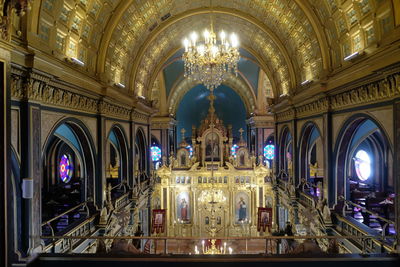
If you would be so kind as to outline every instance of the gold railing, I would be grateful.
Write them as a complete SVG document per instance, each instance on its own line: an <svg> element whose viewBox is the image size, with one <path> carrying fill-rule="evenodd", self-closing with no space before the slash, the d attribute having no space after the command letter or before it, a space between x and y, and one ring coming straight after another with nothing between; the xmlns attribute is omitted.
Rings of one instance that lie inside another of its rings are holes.
<svg viewBox="0 0 400 267"><path fill-rule="evenodd" d="M372 236L363 236L349 235L347 236L274 236L252 237L218 237L215 239L220 240L219 246L230 246L234 247L231 253L224 254L283 254L312 253L321 253L340 254L339 247L344 245L345 240L362 240L361 245L357 251L352 252L364 254L378 252L368 250L368 242L377 241L383 244L387 238L394 238L396 237ZM106 243L113 243L110 241L123 240L127 244L132 241L137 240L144 240L141 246L146 247L148 242L153 242L154 251L146 251L146 253L155 254L177 254L184 255L195 254L195 246L199 247L204 246L204 240L210 240L210 237L162 237L148 236L144 237L128 236L116 236L112 237L108 236L41 236L42 239L52 238L54 240L90 240L90 246L93 247L93 242L99 242L100 239ZM382 245L379 252L383 252L396 253L395 248ZM326 247L325 251L318 247L317 243L324 244L335 244L331 247ZM72 245L74 242L65 242L71 244L71 248L65 250L74 253L81 253L78 251L74 251ZM132 254L143 253L135 248L136 252L132 252ZM310 252L309 247L314 244L314 250ZM119 253L111 249L109 253ZM90 253L98 253L97 251L85 252ZM295 243L296 247L291 247ZM130 252L128 251L119 251L122 252ZM225 247L224 251L228 251Z"/></svg>

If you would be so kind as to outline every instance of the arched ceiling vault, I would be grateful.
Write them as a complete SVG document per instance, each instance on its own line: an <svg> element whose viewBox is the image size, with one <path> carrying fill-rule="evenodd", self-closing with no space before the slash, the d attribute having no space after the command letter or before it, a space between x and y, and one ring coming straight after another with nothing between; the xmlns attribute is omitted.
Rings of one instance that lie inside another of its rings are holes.
<svg viewBox="0 0 400 267"><path fill-rule="evenodd" d="M279 93L279 89L277 84L275 82L273 71L270 69L268 64L261 58L251 49L242 45L242 47L255 57L256 61L249 59L253 62L262 69L267 76L271 83L272 90L274 95L276 95ZM171 57L177 53L183 47L179 46L177 47L176 47L170 51L160 60L160 64L157 65L152 73L148 84L150 88L152 87L160 72L170 64L180 59L176 58L172 60L171 61ZM147 93L146 98L150 92L148 89ZM164 64L164 63L168 61L168 64ZM258 88L253 88L256 89Z"/></svg>
<svg viewBox="0 0 400 267"><path fill-rule="evenodd" d="M301 80L306 79L308 74L302 74L306 68L314 70L313 75L318 77L317 71L322 69L321 63L325 60L324 66L329 66L329 57L324 54L321 57L321 50L328 51L325 46L326 42L318 42L324 37L320 32L321 28L316 28L316 23L314 23L314 27L310 24L306 13L311 14L310 11L304 12L294 3L286 0L272 2L268 5L259 1L218 1L212 11L217 14L225 14L237 17L247 21L262 31L265 38L269 38L280 51L289 68L289 73L290 79L288 87L295 87ZM138 38L134 38L134 45L121 45L126 47L130 47L130 51L122 53L126 58L126 54L132 60L133 66L131 73L129 75L136 84L137 77L143 57L146 53L146 49L157 39L160 34L173 24L190 16L194 16L200 14L206 14L211 11L210 7L204 7L202 1L193 1L189 4L178 1L174 1L169 8L171 17L159 24L155 23L155 29L146 33L144 38L141 34L137 34ZM113 39L113 35L109 32L121 30L129 32L130 30L124 26L129 23L123 20L117 25L110 25L119 29L107 29L102 42L102 47L100 51L101 56L97 64L99 72L109 72L107 69L107 58L111 58L109 62L119 61L113 55L114 45L108 45ZM122 64L123 71L127 71L126 64ZM128 17L134 17L134 8L132 8L132 16ZM138 86L143 87L147 85L139 83ZM278 22L285 19L286 24ZM121 34L121 38L125 38L125 34ZM297 29L292 29L296 23ZM261 56L265 57L261 50ZM315 35L315 30L319 33ZM110 67L111 72L114 68ZM118 12L113 15L117 16ZM163 6L162 2L159 6ZM103 50L107 48L107 52ZM295 67L296 64L301 65ZM285 80L289 79L287 76Z"/></svg>
<svg viewBox="0 0 400 267"><path fill-rule="evenodd" d="M249 86L240 76L237 77L231 73L223 84L233 89L240 97L245 105L248 115L255 110L256 104L256 98L253 91ZM169 109L169 113L175 117L178 106L182 99L188 91L200 83L196 81L190 80L191 79L181 77L181 78L175 85L172 89L170 94L167 100L167 105Z"/></svg>
<svg viewBox="0 0 400 267"><path fill-rule="evenodd" d="M248 51L252 51L255 56L262 59L262 62L275 74L271 78L280 86L279 91L287 93L289 89L296 84L296 80L301 80L300 71L294 71L300 68L296 61L294 64L289 58L289 54L281 49L262 31L246 20L226 14L217 14L214 19L216 27L216 31L223 29L228 32L236 32L240 28L240 38L241 46L245 47ZM198 15L189 16L169 26L156 37L143 51L143 55L140 59L136 59L132 61L125 60L123 65L133 65L132 69L126 69L127 73L123 76L130 80L123 80L128 87L135 90L139 95L147 95L145 89L151 86L149 79L155 72L156 66L163 63L162 58L173 51L174 47L181 47L181 38L188 35L194 30L201 32L204 28L209 26L209 17L207 13L197 14ZM116 58L108 62L118 62ZM128 59L133 57L127 57Z"/></svg>
<svg viewBox="0 0 400 267"><path fill-rule="evenodd" d="M152 77L164 55L180 46L180 41L193 25L197 25L197 32L208 24L207 14L212 10L217 20L222 21L219 26L236 31L242 43L257 59L261 64L266 66L264 70L276 88L275 96L298 87L303 80L324 78L330 70L334 72L349 63L342 60L346 56L357 51L372 53L385 48L380 46L384 40L396 33L400 24L399 13L399 5L398 0L213 0L213 9L205 0L74 0L43 0L34 2L28 14L27 27L27 41L28 45L64 61L66 58L75 57L86 63L81 69L90 76L111 84L121 80L132 90L146 90L151 87ZM154 44L163 45L162 52L152 56L151 51L158 47ZM168 39L165 34L174 32L174 39ZM206 20L199 24L193 18Z"/></svg>

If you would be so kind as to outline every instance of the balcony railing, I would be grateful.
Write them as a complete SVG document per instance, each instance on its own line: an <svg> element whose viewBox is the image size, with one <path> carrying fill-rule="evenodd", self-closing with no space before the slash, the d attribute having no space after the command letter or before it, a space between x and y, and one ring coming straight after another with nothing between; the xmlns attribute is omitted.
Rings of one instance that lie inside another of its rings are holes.
<svg viewBox="0 0 400 267"><path fill-rule="evenodd" d="M219 237L215 238L215 247L214 254L250 254L257 255L302 254L342 254L347 252L340 247L345 246L345 241L350 240L356 240L361 241L361 245L356 253L366 254L371 252L369 249L369 243L386 243L386 237L380 236L364 236L351 235L347 236L276 236L254 237ZM177 255L210 254L211 242L210 237L159 237L149 236L145 237L125 236L68 236L42 236L41 238L45 239L52 238L62 242L70 247L63 250L67 252L75 253L73 245L79 240L86 240L92 249L94 243L102 243L101 250L89 249L85 253L109 253L139 254L144 253L148 254ZM381 251L390 252L395 252L395 249L387 246ZM142 246L138 248L131 245L131 241Z"/></svg>

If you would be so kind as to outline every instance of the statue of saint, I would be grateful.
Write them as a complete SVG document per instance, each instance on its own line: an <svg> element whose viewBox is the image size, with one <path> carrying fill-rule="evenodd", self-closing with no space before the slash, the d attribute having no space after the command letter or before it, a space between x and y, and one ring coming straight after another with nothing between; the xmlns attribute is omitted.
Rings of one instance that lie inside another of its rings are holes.
<svg viewBox="0 0 400 267"><path fill-rule="evenodd" d="M169 159L169 166L171 170L174 166L174 163L175 161L173 152L171 152Z"/></svg>

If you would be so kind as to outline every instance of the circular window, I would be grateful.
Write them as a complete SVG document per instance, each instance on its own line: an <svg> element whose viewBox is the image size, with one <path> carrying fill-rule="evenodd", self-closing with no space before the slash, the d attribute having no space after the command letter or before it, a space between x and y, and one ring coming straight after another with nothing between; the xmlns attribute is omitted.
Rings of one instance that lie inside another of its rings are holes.
<svg viewBox="0 0 400 267"><path fill-rule="evenodd" d="M150 150L151 150L151 157L153 162L159 161L161 158L161 150L160 148L156 146L152 146Z"/></svg>
<svg viewBox="0 0 400 267"><path fill-rule="evenodd" d="M59 164L59 170L60 178L64 183L68 183L71 179L73 174L73 169L70 158L66 155L64 153L61 158Z"/></svg>
<svg viewBox="0 0 400 267"><path fill-rule="evenodd" d="M269 160L272 160L274 157L274 145L266 145L264 148L264 157Z"/></svg>
<svg viewBox="0 0 400 267"><path fill-rule="evenodd" d="M367 180L370 177L371 173L371 161L370 157L367 152L363 150L359 150L356 154L354 159L355 163L355 167L356 173L359 179L363 181Z"/></svg>

